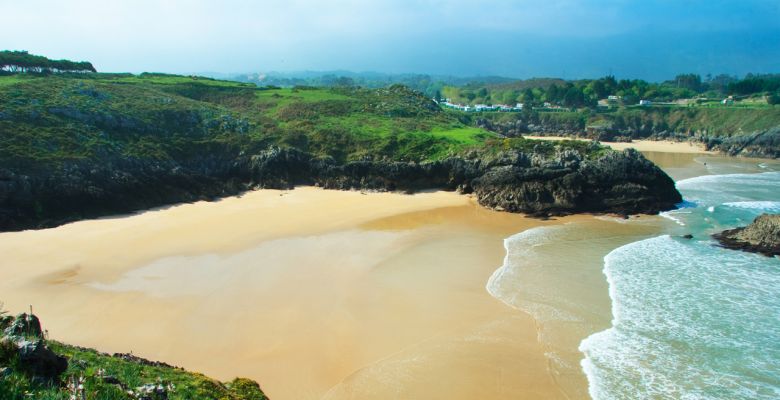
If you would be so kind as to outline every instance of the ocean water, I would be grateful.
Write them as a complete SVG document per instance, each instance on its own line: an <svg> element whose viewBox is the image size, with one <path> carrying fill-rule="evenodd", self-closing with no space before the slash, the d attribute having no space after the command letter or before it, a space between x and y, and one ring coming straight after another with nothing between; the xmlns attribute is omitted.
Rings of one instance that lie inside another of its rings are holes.
<svg viewBox="0 0 780 400"><path fill-rule="evenodd" d="M665 217L675 222L663 234L630 243L617 248L604 257L603 270L608 282L612 311L612 327L591 335L581 342L579 349L584 355L581 365L588 379L589 393L593 399L780 399L780 259L719 248L710 237L712 233L746 224L763 212L780 212L780 172L772 171L764 173L708 175L678 181L677 186L685 200L680 209L665 213ZM683 239L681 234L692 234L694 239Z"/></svg>
<svg viewBox="0 0 780 400"><path fill-rule="evenodd" d="M502 266L495 271L487 282L486 289L494 297L512 307L532 315L537 323L537 338L544 348L548 361L548 368L562 392L572 399L588 398L587 383L580 366L582 354L578 349L581 340L594 332L609 328L611 320L611 301L608 294L608 285L601 272L604 255L616 248L645 238L657 236L668 223L665 219L656 217L628 220L606 216L575 218L563 224L530 228L504 240L506 255Z"/></svg>

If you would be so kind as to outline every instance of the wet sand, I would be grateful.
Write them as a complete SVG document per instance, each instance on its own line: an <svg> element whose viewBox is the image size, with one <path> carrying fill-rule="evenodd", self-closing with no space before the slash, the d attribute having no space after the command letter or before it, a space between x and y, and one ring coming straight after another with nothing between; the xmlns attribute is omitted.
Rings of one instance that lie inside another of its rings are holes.
<svg viewBox="0 0 780 400"><path fill-rule="evenodd" d="M617 150L622 150L628 148L633 148L642 152L657 152L686 154L719 154L716 152L706 150L703 144L691 142L662 141L644 140L635 140L631 142L601 142L602 144ZM529 139L557 141L564 140L575 140L590 141L590 139L555 136L532 136L522 136Z"/></svg>
<svg viewBox="0 0 780 400"><path fill-rule="evenodd" d="M0 234L0 298L12 312L22 312L32 303L52 338L109 352L127 352L175 364L225 380L241 375L258 380L272 399L519 399L587 399L587 382L579 366L579 341L609 325L612 311L602 271L604 254L623 244L655 235L671 222L659 217L643 217L637 224L610 217L577 216L544 221L483 209L467 196L441 192L412 195L327 191L314 188L300 188L288 192L263 190L215 202L180 205L129 216L83 221L51 229ZM646 152L647 157L661 164L676 180L702 174L713 168L757 168L754 160L741 161L692 153ZM504 238L541 225L554 230L534 247L522 242L504 248ZM505 274L492 297L485 286L504 261Z"/></svg>
<svg viewBox="0 0 780 400"><path fill-rule="evenodd" d="M0 293L10 311L21 312L31 303L54 339L111 352L129 352L178 365L222 379L243 375L257 380L273 399L524 398L557 399L563 396L549 370L534 319L489 296L484 285L505 256L501 239L532 226L558 224L564 221L542 221L482 209L469 197L443 192L408 195L328 191L312 188L299 188L290 192L258 191L212 203L186 204L129 216L78 222L52 229L0 234Z"/></svg>

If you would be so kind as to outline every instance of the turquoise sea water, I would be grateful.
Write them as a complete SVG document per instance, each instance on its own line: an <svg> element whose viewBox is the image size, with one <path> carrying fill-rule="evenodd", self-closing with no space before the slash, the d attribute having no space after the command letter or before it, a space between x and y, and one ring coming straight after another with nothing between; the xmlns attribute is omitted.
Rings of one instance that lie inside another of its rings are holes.
<svg viewBox="0 0 780 400"><path fill-rule="evenodd" d="M678 223L662 235L629 243L610 252L603 260L612 304L612 327L589 336L579 345L584 357L582 367L588 378L590 396L596 400L613 399L780 399L780 259L719 248L710 237L712 233L746 224L763 212L780 213L780 171L751 174L708 175L679 181L677 185L685 200L681 208L663 215ZM692 234L694 239L683 239L681 234Z"/></svg>

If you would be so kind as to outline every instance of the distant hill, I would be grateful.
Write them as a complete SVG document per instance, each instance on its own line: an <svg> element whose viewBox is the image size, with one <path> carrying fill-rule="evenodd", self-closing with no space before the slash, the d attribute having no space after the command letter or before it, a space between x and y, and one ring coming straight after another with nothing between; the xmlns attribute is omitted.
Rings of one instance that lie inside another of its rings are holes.
<svg viewBox="0 0 780 400"><path fill-rule="evenodd" d="M259 86L276 86L283 87L306 86L324 87L355 86L367 88L381 88L396 84L401 84L418 91L429 97L435 97L444 86L489 85L514 82L514 78L491 76L462 77L421 74L391 74L376 72L356 72L341 70L331 71L272 72L231 75L219 75L221 78L257 84Z"/></svg>

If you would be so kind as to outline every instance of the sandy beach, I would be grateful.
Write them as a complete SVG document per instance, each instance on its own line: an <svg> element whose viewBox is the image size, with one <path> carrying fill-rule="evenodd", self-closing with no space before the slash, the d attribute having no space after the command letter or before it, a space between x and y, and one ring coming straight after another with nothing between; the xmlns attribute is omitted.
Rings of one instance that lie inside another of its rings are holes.
<svg viewBox="0 0 780 400"><path fill-rule="evenodd" d="M643 140L636 140L629 143L623 142L600 142L616 150L622 150L628 148L633 148L639 151L646 152L662 152L671 153L694 154L718 154L715 152L706 150L703 144L690 142L663 141ZM532 136L522 136L529 139L558 141L563 140L579 140L588 141L591 139L586 139L556 136Z"/></svg>
<svg viewBox="0 0 780 400"><path fill-rule="evenodd" d="M152 359L162 360L226 380L237 375L257 379L272 399L443 398L453 399L488 398L564 398L549 372L534 320L488 295L484 284L504 259L503 238L532 226L556 224L483 209L467 196L442 192L412 195L327 191L314 188L300 188L287 192L263 190L215 202L180 205L129 216L78 222L52 229L0 234L0 292L7 308L18 313L32 305L54 339L111 352L129 352Z"/></svg>
<svg viewBox="0 0 780 400"><path fill-rule="evenodd" d="M659 217L642 217L630 224L618 217L581 215L545 221L484 209L470 197L441 191L411 195L333 191L304 187L289 191L261 190L217 201L178 205L131 215L77 222L51 229L0 234L0 298L11 312L23 312L31 304L53 339L110 352L127 352L180 366L226 380L238 375L256 379L272 399L519 399L587 399L587 381L579 365L582 355L577 349L582 338L611 326L611 305L603 272L603 257L615 247L656 235L672 221ZM706 168L756 168L756 163L690 153L645 152L677 179L707 173ZM513 235L526 231L534 234L516 240Z"/></svg>

